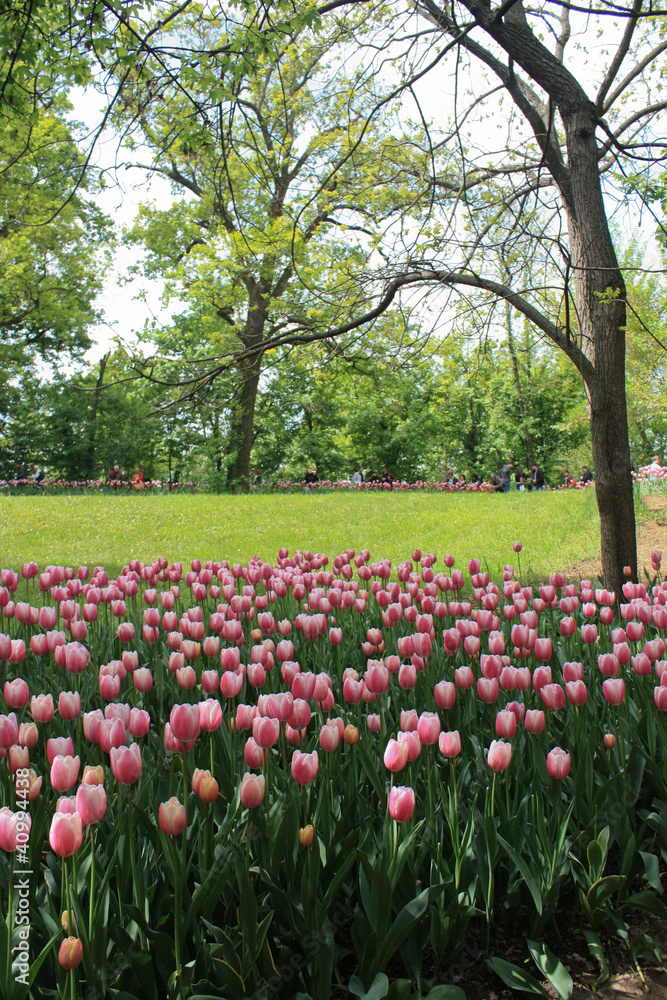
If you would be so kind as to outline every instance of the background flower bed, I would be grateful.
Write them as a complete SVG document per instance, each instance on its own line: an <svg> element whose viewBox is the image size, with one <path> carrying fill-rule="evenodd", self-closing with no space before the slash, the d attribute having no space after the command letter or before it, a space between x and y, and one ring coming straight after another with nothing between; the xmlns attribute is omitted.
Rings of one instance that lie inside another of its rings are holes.
<svg viewBox="0 0 667 1000"><path fill-rule="evenodd" d="M332 560L310 553L281 554L272 563L179 565L133 562L112 582L105 573L54 569L49 578L32 575L26 603L11 606L19 577L4 571L0 595L10 647L4 649L3 670L28 682L31 693L69 691L53 718L40 724L30 762L44 782L31 806L31 944L33 960L44 949L32 994L41 997L96 989L100 995L293 996L366 995L461 997L444 979L472 934L491 950L492 932L520 920L528 926L537 977L549 971L564 996L569 989L564 969L549 958L554 921L580 924L604 973L605 939L616 936L637 959L654 946L647 935L630 938L622 917L633 906L664 917L659 871L666 854L664 689L667 592L657 575L651 589L627 588L622 623L611 621L610 595L587 584L568 587L558 573L543 588L523 588L516 556L496 585L476 563L464 570L416 552L396 569L349 550ZM62 777L45 760L46 738L71 735L81 764L102 765L107 796L106 813L66 860L50 828ZM137 742L141 768L129 773L91 737L92 727L68 707L79 693L84 711L123 718L124 743ZM61 971L56 958L68 898L83 961L72 973ZM183 832L172 838L159 808L174 795L186 818ZM194 743L185 754L164 725L178 728L195 712ZM252 737L270 751L264 765L241 728L259 710ZM409 763L389 740L416 726L421 737L401 737L414 757ZM494 957L494 968L512 982L526 971ZM17 697L17 725L41 708ZM391 784L414 791L399 794L393 820L386 809ZM5 964L5 996L25 995ZM216 795L204 792L197 769L213 772ZM14 806L10 776L3 771L3 803ZM554 771L556 746L569 755L569 767ZM10 859L2 855L3 892L7 892ZM257 780L240 780L253 764L263 769Z"/></svg>

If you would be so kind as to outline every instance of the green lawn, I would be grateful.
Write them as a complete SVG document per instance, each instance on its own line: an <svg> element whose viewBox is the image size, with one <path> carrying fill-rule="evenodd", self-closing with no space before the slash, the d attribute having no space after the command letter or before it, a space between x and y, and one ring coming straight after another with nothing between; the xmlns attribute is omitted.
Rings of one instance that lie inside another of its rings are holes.
<svg viewBox="0 0 667 1000"><path fill-rule="evenodd" d="M188 564L192 558L246 562L253 554L274 561L279 547L325 552L331 557L349 547L370 549L373 560L389 556L394 564L409 556L415 547L442 555L452 551L460 565L477 555L493 574L516 558L510 546L517 538L523 542L522 568L540 579L555 569L572 569L582 560L596 557L599 552L599 522L593 491L506 495L415 493L234 496L224 495L37 496L1 498L0 566L16 568L23 562L102 565L115 574L131 557L146 561L161 556Z"/></svg>

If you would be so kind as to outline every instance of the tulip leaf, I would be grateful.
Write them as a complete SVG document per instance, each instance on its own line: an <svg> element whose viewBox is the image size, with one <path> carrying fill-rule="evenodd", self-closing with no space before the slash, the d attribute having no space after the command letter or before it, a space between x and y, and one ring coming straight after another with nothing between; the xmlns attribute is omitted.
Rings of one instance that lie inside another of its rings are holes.
<svg viewBox="0 0 667 1000"><path fill-rule="evenodd" d="M549 996L536 979L524 970L513 964L497 957L485 959L486 964L502 979L504 983L512 989L543 997Z"/></svg>
<svg viewBox="0 0 667 1000"><path fill-rule="evenodd" d="M618 875L610 875L600 879L592 885L588 891L587 895L588 903L593 911L600 906L614 893L620 889L626 880L625 876Z"/></svg>
<svg viewBox="0 0 667 1000"><path fill-rule="evenodd" d="M604 983L609 977L609 969L605 959L604 950L599 936L593 930L584 929L583 933L586 939L590 953L595 959L600 967L601 973L597 981L598 984Z"/></svg>
<svg viewBox="0 0 667 1000"><path fill-rule="evenodd" d="M528 940L527 943L531 956L542 973L563 1000L570 1000L573 990L573 980L566 968L546 946L543 942Z"/></svg>
<svg viewBox="0 0 667 1000"><path fill-rule="evenodd" d="M369 990L367 992L362 982L357 976L352 976L349 983L349 991L361 1000L382 1000L386 997L389 990L389 981L387 976L383 973L377 973Z"/></svg>
<svg viewBox="0 0 667 1000"><path fill-rule="evenodd" d="M657 856L648 852L640 851L640 855L644 861L646 876L649 883L656 892L662 894L663 890L660 879L659 860Z"/></svg>
<svg viewBox="0 0 667 1000"><path fill-rule="evenodd" d="M631 906L650 913L667 921L667 905L661 900L657 898L653 891L646 889L632 895L623 901L623 906Z"/></svg>
<svg viewBox="0 0 667 1000"><path fill-rule="evenodd" d="M442 884L427 887L417 896L403 907L396 917L385 939L379 959L379 967L385 967L393 955L407 937L415 923L419 920L426 910L431 900L440 892L445 890L446 886Z"/></svg>
<svg viewBox="0 0 667 1000"><path fill-rule="evenodd" d="M356 747L362 767L368 778L373 788L375 793L380 801L385 801L385 791L376 766L371 759L365 745L360 741Z"/></svg>
<svg viewBox="0 0 667 1000"><path fill-rule="evenodd" d="M460 988L453 985L443 984L439 984L429 991L424 1000L466 1000L465 992Z"/></svg>
<svg viewBox="0 0 667 1000"><path fill-rule="evenodd" d="M539 887L532 874L526 862L508 842L498 834L497 839L500 844L506 852L520 873L532 896L538 914L542 915L542 900Z"/></svg>

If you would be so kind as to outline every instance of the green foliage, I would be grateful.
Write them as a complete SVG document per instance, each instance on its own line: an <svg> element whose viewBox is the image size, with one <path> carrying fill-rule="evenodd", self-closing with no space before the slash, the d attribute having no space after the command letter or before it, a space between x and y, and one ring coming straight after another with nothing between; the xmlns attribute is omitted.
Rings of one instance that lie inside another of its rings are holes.
<svg viewBox="0 0 667 1000"><path fill-rule="evenodd" d="M110 222L91 200L85 197L85 184L67 198L68 188L80 180L83 162L69 125L65 122L63 101L57 101L54 109L26 122L0 120L0 324L0 357L3 369L23 372L39 358L50 362L80 356L90 345L88 330L101 314L93 302L100 291L104 269L108 265L111 242Z"/></svg>

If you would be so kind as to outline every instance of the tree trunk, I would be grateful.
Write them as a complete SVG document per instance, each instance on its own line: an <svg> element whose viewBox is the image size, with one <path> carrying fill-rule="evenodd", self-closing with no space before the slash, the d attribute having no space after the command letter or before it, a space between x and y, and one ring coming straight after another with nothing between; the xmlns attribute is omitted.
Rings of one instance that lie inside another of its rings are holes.
<svg viewBox="0 0 667 1000"><path fill-rule="evenodd" d="M254 352L239 364L239 372L241 383L238 400L234 407L231 424L230 447L232 454L232 461L229 467L229 480L233 488L245 492L249 490L251 480L250 467L254 427L254 417L260 377L262 356L260 348L264 335L264 330L267 318L267 299L262 289L253 282L248 282L249 307L242 339L246 351Z"/></svg>
<svg viewBox="0 0 667 1000"><path fill-rule="evenodd" d="M581 349L594 366L595 376L589 380L590 420L596 494L601 524L601 556L605 585L620 599L625 567L629 567L633 578L637 579L636 532L625 389L625 287L607 224L598 170L598 153L595 131L596 125L594 107L590 104L561 115L565 124L574 208L568 212L570 242Z"/></svg>
<svg viewBox="0 0 667 1000"><path fill-rule="evenodd" d="M528 421L528 414L524 399L520 378L511 322L511 308L509 302L506 301L506 320L508 339L508 346L510 355L522 425L526 450L526 457L528 470L530 470L533 462L532 449L532 443Z"/></svg>
<svg viewBox="0 0 667 1000"><path fill-rule="evenodd" d="M94 476L95 472L96 434L96 421L102 389L105 371L110 355L109 351L99 360L99 373L93 395L89 421L88 440L88 472L89 476Z"/></svg>

